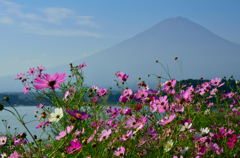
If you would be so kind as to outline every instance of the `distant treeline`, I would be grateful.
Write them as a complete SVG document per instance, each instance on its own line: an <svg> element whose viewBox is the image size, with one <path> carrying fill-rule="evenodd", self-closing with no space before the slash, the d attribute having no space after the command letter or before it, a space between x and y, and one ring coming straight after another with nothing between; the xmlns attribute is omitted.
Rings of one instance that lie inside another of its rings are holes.
<svg viewBox="0 0 240 158"><path fill-rule="evenodd" d="M11 104L24 105L38 105L39 103L39 101L35 99L29 94L23 94L23 92L20 92L16 93L0 93L0 102L3 103L4 101L3 102L4 97L8 96L10 99ZM231 79L228 80L222 79L221 83L225 81L225 85L222 86L217 89L221 92L219 93L225 93L225 94L232 91L237 91L237 88L236 81ZM189 86L193 85L194 89L195 87L196 89L197 85L201 85L203 82L207 82L211 81L209 80L190 79L186 80L183 80L179 82L177 81L175 88L175 89L178 93L179 89L179 85L181 87L184 85ZM119 100L119 98L121 94L119 91L113 91L113 93L109 95L108 100L107 98L106 104L117 104ZM42 102L46 104L46 105L50 105L50 103L43 99L42 98ZM7 105L6 103L5 105ZM87 101L87 98L86 99Z"/></svg>

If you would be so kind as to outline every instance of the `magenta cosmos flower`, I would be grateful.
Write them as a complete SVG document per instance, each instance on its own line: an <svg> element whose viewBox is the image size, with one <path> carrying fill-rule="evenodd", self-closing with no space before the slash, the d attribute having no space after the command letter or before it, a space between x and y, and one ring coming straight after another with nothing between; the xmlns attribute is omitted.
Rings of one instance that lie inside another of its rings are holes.
<svg viewBox="0 0 240 158"><path fill-rule="evenodd" d="M228 140L231 142L227 142L227 145L229 145L229 149L230 149L234 146L235 146L237 141L237 137L236 134L233 134L233 138L229 137Z"/></svg>
<svg viewBox="0 0 240 158"><path fill-rule="evenodd" d="M69 147L67 147L67 152L71 154L77 153L76 152L81 150L82 144L79 143L81 142L73 140L70 142L71 146Z"/></svg>
<svg viewBox="0 0 240 158"><path fill-rule="evenodd" d="M54 89L61 87L58 85L62 83L67 79L63 79L66 77L66 73L60 74L56 73L52 76L52 78L50 74L45 74L42 76L42 80L41 78L35 78L34 81L35 83L39 83L34 85L34 86L37 90L47 88L51 88L52 90L56 90Z"/></svg>
<svg viewBox="0 0 240 158"><path fill-rule="evenodd" d="M65 111L74 117L78 119L86 119L92 116L90 115L91 114L87 115L86 116L87 112L80 112L76 110L71 110L73 111L67 110Z"/></svg>

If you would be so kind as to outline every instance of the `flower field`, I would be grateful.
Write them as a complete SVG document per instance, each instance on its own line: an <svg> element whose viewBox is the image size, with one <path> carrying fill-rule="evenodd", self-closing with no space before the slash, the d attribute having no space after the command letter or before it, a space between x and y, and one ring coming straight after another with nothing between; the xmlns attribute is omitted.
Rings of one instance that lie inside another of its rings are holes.
<svg viewBox="0 0 240 158"><path fill-rule="evenodd" d="M27 133L10 133L7 131L4 133L0 133L0 154L2 158L7 157L11 158L24 157L29 158L33 157L44 158L60 157L73 158L81 157L86 158L138 157L161 158L177 158L234 157L240 157L239 141L240 135L240 105L239 82L236 81L237 91L228 92L218 90L225 84L229 82L224 82L219 78L212 79L210 82L204 82L198 86L177 84L177 80L171 77L166 68L168 79L156 75L156 88L150 89L145 81L140 78L136 80L137 86L132 88L127 86L127 81L130 76L120 71L116 71L116 85L121 93L118 105L122 108L112 107L105 107L108 97L111 93L111 88L105 89L93 84L90 88L84 84L83 68L88 66L84 63L77 66L70 65L70 69L71 75L67 76L66 73L60 74L56 73L52 75L43 73L45 69L44 67L30 68L26 75L21 73L17 75L16 81L20 81L24 85L23 93L31 93L33 97L39 101L37 117L39 122L35 128L42 132L39 136L28 130L27 125L22 117L11 103L11 98L5 97L5 103L12 106L12 110L5 109L3 104L0 104L0 114L5 111L15 116L19 122L19 126L25 126ZM52 105L49 107L45 107L42 99L46 100ZM25 137L28 135L32 136L33 142L31 142ZM48 135L47 139L42 138L43 135ZM229 79L234 80L233 75ZM174 59L178 62L178 58ZM160 82L163 80L167 82Z"/></svg>

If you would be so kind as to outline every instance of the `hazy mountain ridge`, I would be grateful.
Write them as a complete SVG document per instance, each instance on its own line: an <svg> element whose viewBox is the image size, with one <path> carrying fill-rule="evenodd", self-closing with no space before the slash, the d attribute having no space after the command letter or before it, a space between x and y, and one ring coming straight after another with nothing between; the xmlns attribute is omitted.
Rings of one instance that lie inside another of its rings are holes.
<svg viewBox="0 0 240 158"><path fill-rule="evenodd" d="M237 68L239 64L238 58L240 57L240 45L231 42L220 37L203 27L185 18L179 17L175 18L170 18L163 21L137 35L105 50L95 54L73 62L73 65L78 65L86 61L87 67L83 68L86 78L86 83L90 86L95 84L107 88L115 85L114 79L116 79L115 75L116 71L122 71L131 77L128 80L128 84L132 86L138 77L142 77L145 81L151 85L156 84L156 79L152 77L147 78L147 74L153 73L159 75L163 74L163 77L167 77L163 69L160 65L155 63L156 59L164 65L164 66L169 65L171 76L178 80L180 75L178 65L174 59L175 56L179 57L183 64L183 70L182 79L187 79L189 78L198 79L202 77L209 79L217 77L229 76L233 74L236 79L240 78ZM49 68L46 72L52 73L57 72L61 73L65 72L69 72L69 65L61 65L54 68ZM1 77L1 87L5 87L2 85L10 85L14 80L9 81L7 84L2 82L5 77ZM13 91L13 88L8 87L9 91Z"/></svg>

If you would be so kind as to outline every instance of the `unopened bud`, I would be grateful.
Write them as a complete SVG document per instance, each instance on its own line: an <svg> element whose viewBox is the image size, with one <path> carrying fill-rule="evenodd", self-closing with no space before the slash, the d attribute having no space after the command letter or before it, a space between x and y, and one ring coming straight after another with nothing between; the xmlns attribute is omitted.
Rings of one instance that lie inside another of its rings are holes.
<svg viewBox="0 0 240 158"><path fill-rule="evenodd" d="M8 102L9 101L9 97L7 95L5 98L4 96L4 101Z"/></svg>
<svg viewBox="0 0 240 158"><path fill-rule="evenodd" d="M176 61L178 58L179 57L175 57L174 60Z"/></svg>

